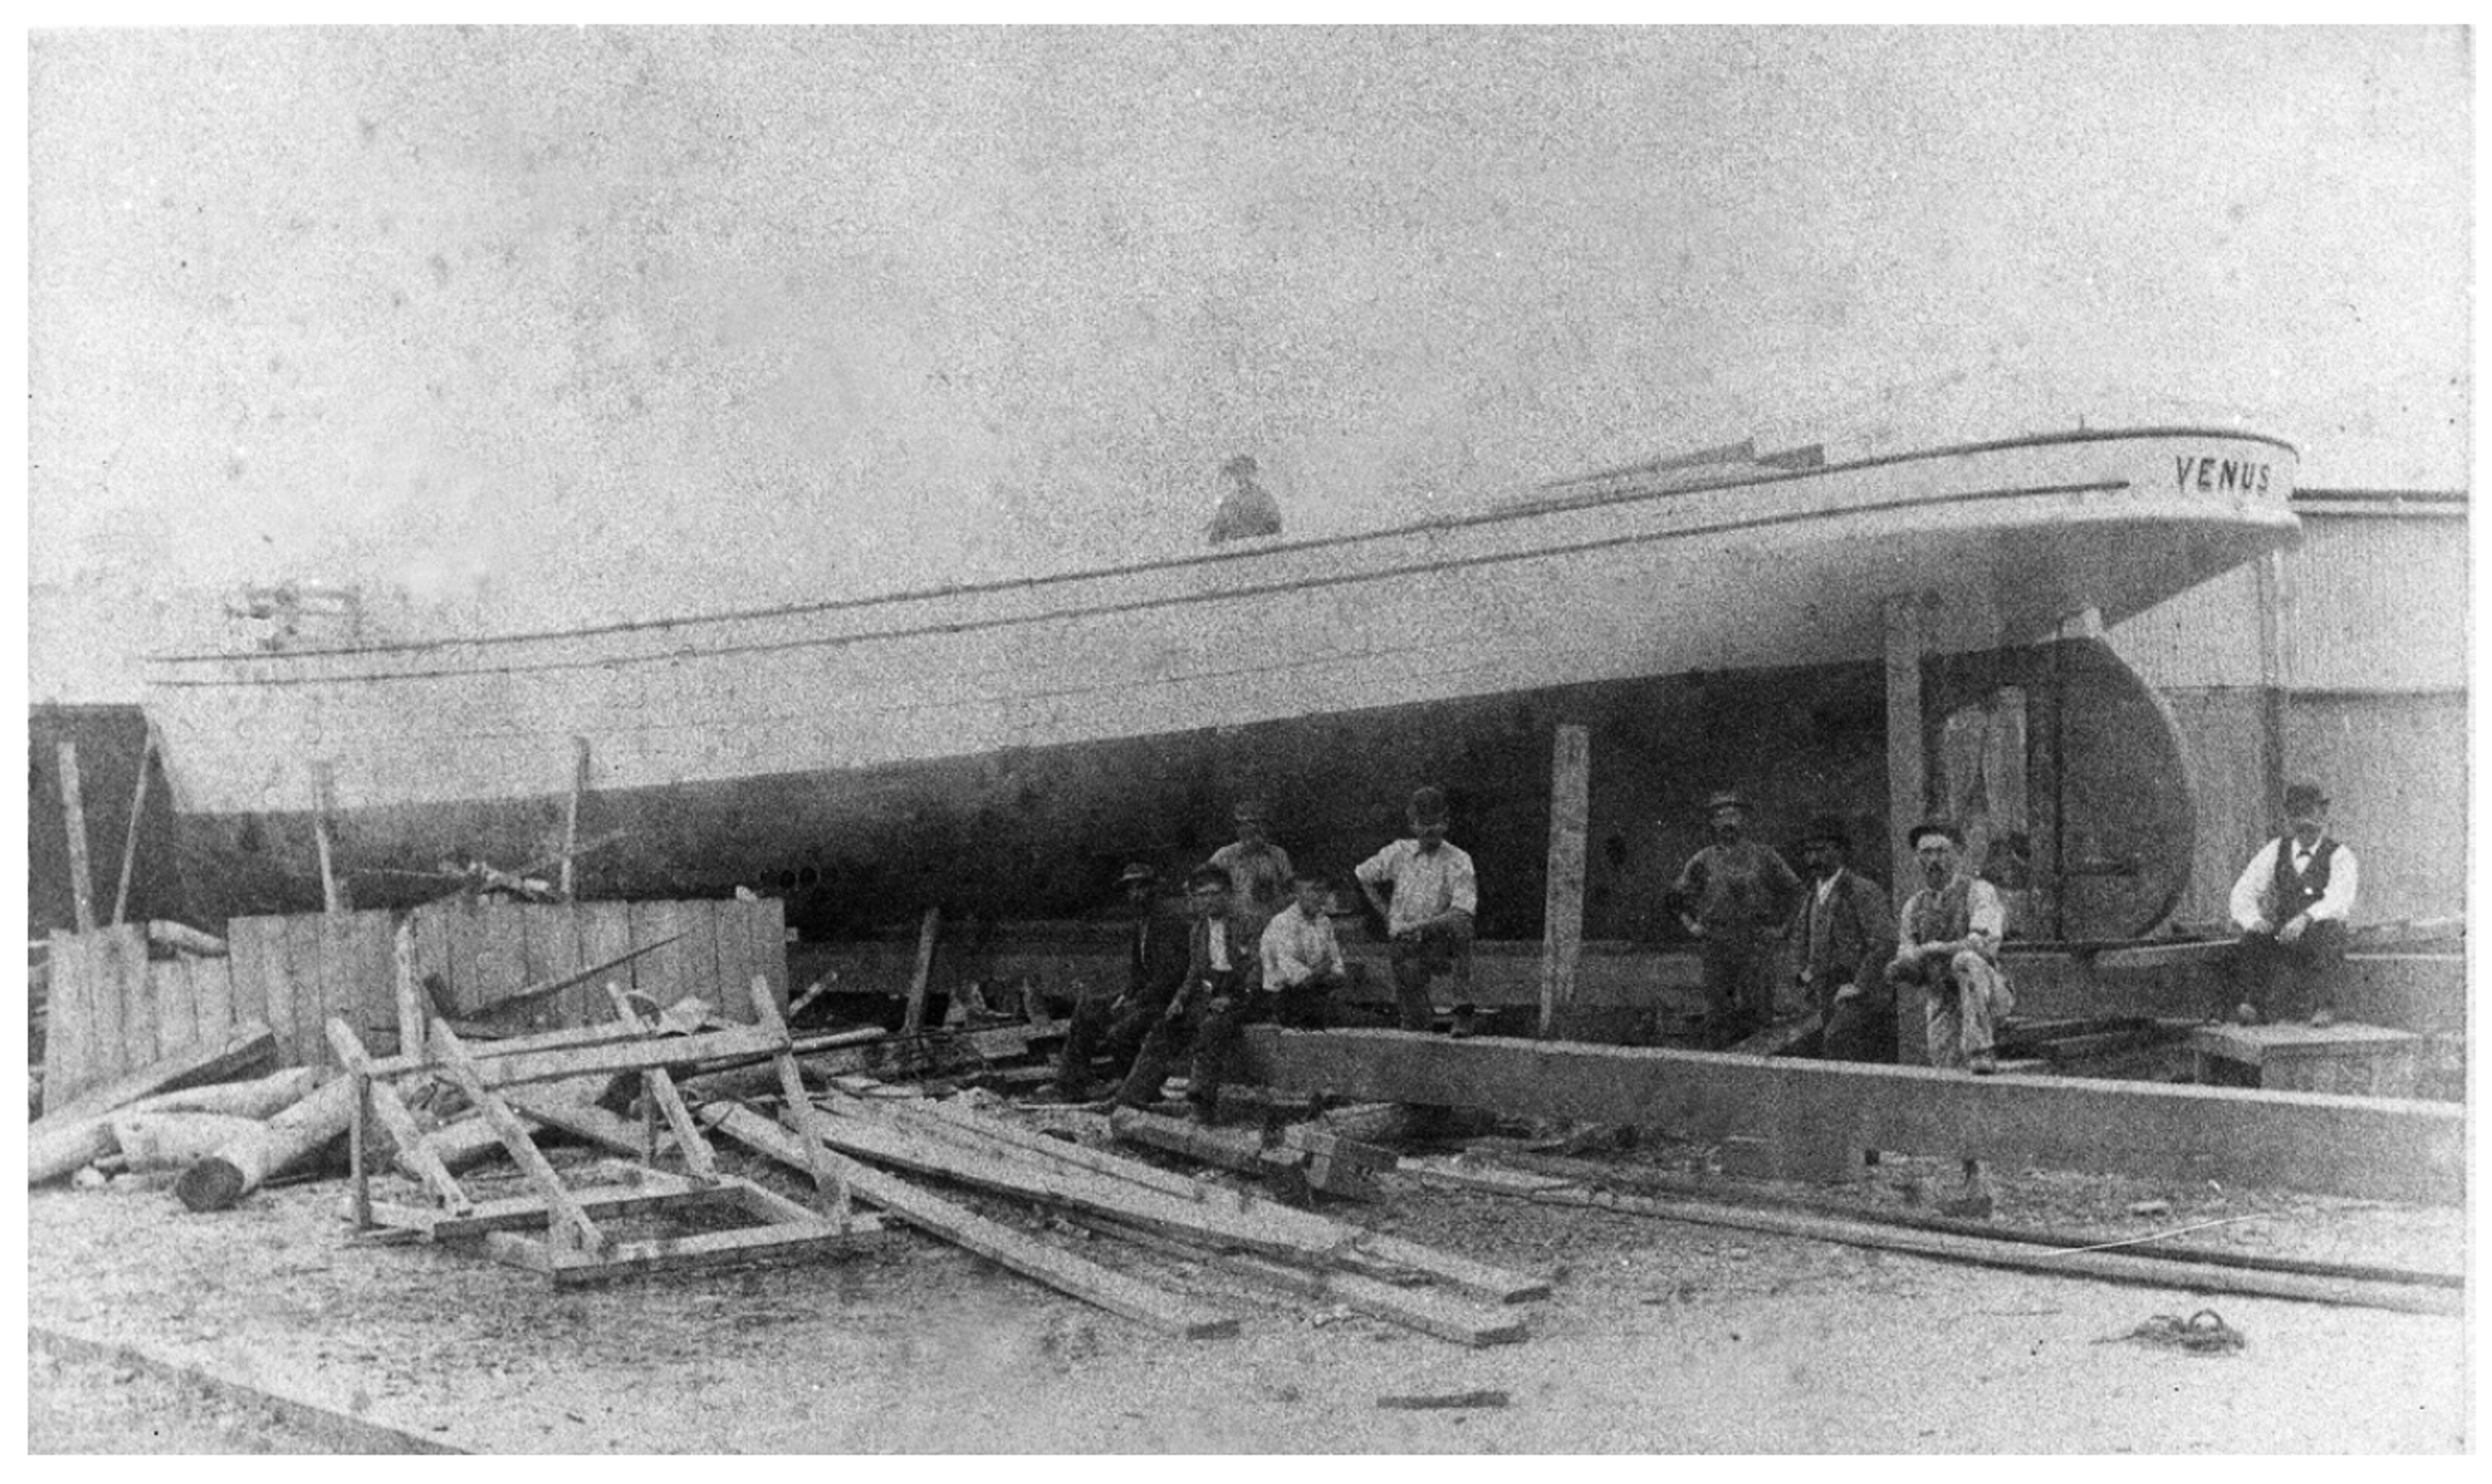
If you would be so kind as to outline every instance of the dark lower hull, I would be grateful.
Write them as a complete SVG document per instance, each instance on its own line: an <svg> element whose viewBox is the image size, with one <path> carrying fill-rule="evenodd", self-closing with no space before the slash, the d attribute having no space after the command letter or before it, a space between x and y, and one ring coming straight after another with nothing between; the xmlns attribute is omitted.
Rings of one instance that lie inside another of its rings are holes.
<svg viewBox="0 0 2492 1484"><path fill-rule="evenodd" d="M809 939L852 936L909 923L931 904L954 922L1080 917L1102 909L1121 864L1142 858L1177 873L1227 841L1232 802L1257 796L1271 809L1273 837L1301 863L1341 875L1401 831L1404 801L1418 784L1442 785L1454 803L1454 837L1479 864L1483 935L1526 939L1541 932L1553 731L1562 722L1590 728L1592 766L1586 934L1651 942L1676 935L1662 895L1703 837L1698 804L1713 788L1738 787L1757 803L1752 832L1786 847L1814 814L1836 813L1851 822L1855 865L1886 875L1886 801L1884 681L1879 666L1861 664L1600 683L923 763L588 794L581 807L579 837L623 836L579 862L578 891L588 898L717 898L741 886L785 899L787 922ZM1934 660L1924 673L1935 804L1948 802L1946 718L2012 687L2024 694L2022 830L2032 838L2033 936L2118 937L2151 927L2184 886L2194 824L2177 746L2151 696L2104 645L2074 641ZM480 857L505 869L549 854L561 841L565 800L546 796L347 814L333 821L333 849L358 905L410 905L455 886L409 874ZM318 908L322 892L309 816L185 816L182 874L194 913L204 918Z"/></svg>

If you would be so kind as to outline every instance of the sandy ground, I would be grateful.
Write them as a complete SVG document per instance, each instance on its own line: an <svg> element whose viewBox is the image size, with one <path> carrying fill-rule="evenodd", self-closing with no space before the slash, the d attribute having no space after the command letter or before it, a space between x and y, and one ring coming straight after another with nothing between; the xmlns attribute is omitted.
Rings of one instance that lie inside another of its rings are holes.
<svg viewBox="0 0 2492 1484"><path fill-rule="evenodd" d="M1529 1306L1526 1343L1474 1350L1060 1228L1004 1202L988 1210L1239 1315L1237 1338L1188 1342L1160 1335L905 1230L875 1252L797 1265L670 1275L561 1293L539 1277L445 1247L348 1248L338 1213L341 1180L266 1190L226 1214L189 1214L160 1186L37 1190L30 1198L30 1322L89 1339L126 1345L453 1446L487 1451L1214 1451L2091 1452L2436 1451L2469 1444L2463 1321L1997 1272L1824 1243L1433 1189L1392 1176L1387 1201L1345 1214L1488 1261L1562 1272L1553 1300ZM2242 1215L2203 1237L2237 1248L2454 1269L2463 1262L2463 1212L2026 1175L2008 1179L2001 1219L2134 1235L2127 1201L2158 1195L2177 1206L2158 1226ZM29 1382L35 1451L208 1451L318 1446L284 1424L114 1367L36 1361ZM2249 1340L2240 1353L2213 1357L2111 1340L2153 1316L2210 1305ZM1504 1389L1502 1410L1383 1410L1378 1397ZM1895 1204L1894 1168L1859 1199ZM599 1177L590 1155L571 1153L576 1178Z"/></svg>

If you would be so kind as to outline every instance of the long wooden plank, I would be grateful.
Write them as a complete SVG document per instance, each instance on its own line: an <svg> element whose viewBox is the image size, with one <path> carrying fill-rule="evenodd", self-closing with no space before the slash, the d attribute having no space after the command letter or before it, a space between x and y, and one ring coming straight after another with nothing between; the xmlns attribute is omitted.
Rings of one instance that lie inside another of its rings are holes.
<svg viewBox="0 0 2492 1484"><path fill-rule="evenodd" d="M1034 1166L1025 1159L986 1155L876 1118L846 1116L824 1120L823 1137L842 1152L1053 1204L1069 1204L1155 1229L1205 1235L1245 1248L1292 1259L1316 1259L1351 1266L1364 1261L1384 1269L1419 1269L1504 1302L1547 1296L1547 1282L1494 1268L1308 1212L1267 1202L1233 1205L1189 1200L1076 1170Z"/></svg>
<svg viewBox="0 0 2492 1484"><path fill-rule="evenodd" d="M521 908L523 983L529 987L563 981L584 966L579 955L576 913L568 903L527 905ZM575 981L543 999L530 1011L529 1024L536 1025L572 1025L608 1018L603 989L585 981Z"/></svg>
<svg viewBox="0 0 2492 1484"><path fill-rule="evenodd" d="M754 962L746 920L757 904L732 900L702 904L708 917L707 932L718 983L730 995L744 992L762 968ZM784 1009L784 1000L775 1006Z"/></svg>
<svg viewBox="0 0 2492 1484"><path fill-rule="evenodd" d="M1574 1003L1578 966L1581 956L1588 811L1589 743L1587 727L1562 723L1555 728L1539 1029L1542 1039L1552 1037Z"/></svg>
<svg viewBox="0 0 2492 1484"><path fill-rule="evenodd" d="M787 946L784 903L773 897L749 905L742 915L748 941L747 950L755 969L766 975L775 1003L783 1007L787 1006L790 989L788 978Z"/></svg>
<svg viewBox="0 0 2492 1484"><path fill-rule="evenodd" d="M156 750L156 734L152 725L147 726L137 765L134 795L127 820L117 886L109 924L118 925L124 919L134 874L138 841L150 784L151 765Z"/></svg>
<svg viewBox="0 0 2492 1484"><path fill-rule="evenodd" d="M850 1189L858 1196L916 1227L1077 1298L1162 1331L1191 1340L1235 1335L1236 1319L1040 1242L886 1173L834 1155ZM750 1147L795 1169L807 1168L795 1136L749 1109L713 1104L701 1112L706 1123Z"/></svg>
<svg viewBox="0 0 2492 1484"><path fill-rule="evenodd" d="M344 976L341 1015L368 1040L387 1041L398 1022L398 1001L396 990L395 914L379 910L359 910L335 920Z"/></svg>
<svg viewBox="0 0 2492 1484"><path fill-rule="evenodd" d="M915 963L906 1000L902 1030L904 1034L915 1033L922 1027L933 960L936 945L940 920L940 906L930 905L923 916Z"/></svg>
<svg viewBox="0 0 2492 1484"><path fill-rule="evenodd" d="M2464 1192L2464 1109L2454 1105L2316 1094L2042 1077L1975 1078L1928 1069L1491 1038L1449 1040L1378 1029L1297 1033L1258 1026L1245 1036L1250 1061L1276 1086L1374 1100L1487 1109L1511 1115L1661 1128L1711 1140L1740 1134L1795 1145L1830 1139L1859 1147L1982 1157L2008 1166L2279 1186L2363 1198L2454 1202Z"/></svg>
<svg viewBox="0 0 2492 1484"><path fill-rule="evenodd" d="M490 1009L516 994L532 983L526 971L526 921L536 908L496 897L482 899L473 905L479 937L473 970L479 979L471 994L478 1009Z"/></svg>
<svg viewBox="0 0 2492 1484"><path fill-rule="evenodd" d="M321 1054L305 1041L306 1034L321 1036L317 921L312 915L279 918L272 945L267 1009L270 1024L280 1039L281 1053L288 1065L316 1064Z"/></svg>
<svg viewBox="0 0 2492 1484"><path fill-rule="evenodd" d="M476 1202L467 1210L455 1214L430 1208L374 1202L375 1221L422 1232L438 1241L477 1236L490 1232L543 1227L548 1217L545 1202L531 1195ZM591 1216L605 1218L642 1214L683 1205L730 1200L733 1193L700 1187L655 1170L645 1171L638 1184L586 1189L574 1193L575 1202Z"/></svg>
<svg viewBox="0 0 2492 1484"><path fill-rule="evenodd" d="M643 1273L726 1265L746 1265L802 1261L836 1252L853 1252L877 1244L881 1237L880 1220L869 1216L844 1230L826 1226L817 1219L806 1225L785 1224L618 1243L609 1254L594 1260L555 1258L550 1270L557 1287L570 1288L608 1282Z"/></svg>
<svg viewBox="0 0 2492 1484"><path fill-rule="evenodd" d="M83 809L82 790L77 752L74 740L59 740L56 751L57 780L62 801L75 924L80 934L92 934L99 927L94 903L87 822Z"/></svg>
<svg viewBox="0 0 2492 1484"><path fill-rule="evenodd" d="M1108 1151L1091 1148L1053 1138L999 1117L986 1115L948 1102L931 1101L891 1110L897 1115L949 1125L987 1142L998 1143L1190 1200L1206 1200L1206 1193L1223 1188Z"/></svg>
<svg viewBox="0 0 2492 1484"><path fill-rule="evenodd" d="M215 957L193 957L189 959L194 997L195 1023L194 1033L200 1040L222 1035L236 1023L233 983L233 965L229 955Z"/></svg>
<svg viewBox="0 0 2492 1484"><path fill-rule="evenodd" d="M128 967L131 956L125 942L129 930L125 927L80 935L86 946L86 965L91 994L86 1083L112 1078L147 1064L153 1057L132 1058L130 1052Z"/></svg>
<svg viewBox="0 0 2492 1484"><path fill-rule="evenodd" d="M154 1062L91 1086L48 1109L35 1128L106 1113L157 1093L263 1073L272 1068L278 1050L269 1027L253 1024L240 1027L214 1041L177 1049Z"/></svg>
<svg viewBox="0 0 2492 1484"><path fill-rule="evenodd" d="M468 1007L460 1006L450 989L454 981L455 961L458 950L455 923L463 913L463 904L454 900L424 905L407 914L415 932L420 992L424 994L429 1014L435 1008L447 1008L465 1014ZM422 1050L422 1041L414 1045L401 1047L401 1054ZM441 987L438 999L426 984L428 979Z"/></svg>
<svg viewBox="0 0 2492 1484"><path fill-rule="evenodd" d="M825 1215L844 1226L849 1215L849 1192L821 1150L827 1132L822 1126L822 1114L814 1105L804 1085L786 1027L771 1000L765 981L756 977L748 992L747 1004L755 1016L756 1027L780 1040L781 1051L773 1059L785 1109L784 1116L796 1133Z"/></svg>

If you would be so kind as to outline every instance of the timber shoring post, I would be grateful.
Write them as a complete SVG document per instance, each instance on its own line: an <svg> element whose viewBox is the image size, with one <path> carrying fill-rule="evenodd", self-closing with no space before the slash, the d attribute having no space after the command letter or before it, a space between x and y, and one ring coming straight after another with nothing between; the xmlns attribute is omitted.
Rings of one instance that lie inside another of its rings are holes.
<svg viewBox="0 0 2492 1484"><path fill-rule="evenodd" d="M1559 724L1555 733L1539 1032L1544 1041L1556 1034L1559 1012L1572 1009L1582 942L1587 821L1589 755L1587 727L1576 724Z"/></svg>
<svg viewBox="0 0 2492 1484"><path fill-rule="evenodd" d="M1922 686L1926 595L1917 592L1887 597L1884 607L1884 697L1890 879L1897 904L1909 900L1918 869L1908 832L1927 810L1928 781ZM1925 1060L1920 989L1911 986L1898 993L1897 1059L1909 1063Z"/></svg>
<svg viewBox="0 0 2492 1484"><path fill-rule="evenodd" d="M333 915L346 910L342 890L335 871L329 821L333 802L334 783L331 764L324 759L312 761L309 764L312 783L314 837L324 897L324 911Z"/></svg>
<svg viewBox="0 0 2492 1484"><path fill-rule="evenodd" d="M146 729L138 762L131 811L125 833L125 840L118 883L110 922L117 927L124 918L133 881L140 824L149 789L149 764L155 751L155 737L153 727Z"/></svg>
<svg viewBox="0 0 2492 1484"><path fill-rule="evenodd" d="M905 1036L921 1030L931 973L931 967L939 927L940 905L930 905L924 914L913 976L908 994L902 1032Z"/></svg>
<svg viewBox="0 0 2492 1484"><path fill-rule="evenodd" d="M578 851L578 830L582 801L589 785L590 750L588 739L582 735L571 738L574 752L574 768L567 801L558 891L565 902L575 900L575 857Z"/></svg>
<svg viewBox="0 0 2492 1484"><path fill-rule="evenodd" d="M74 741L66 739L59 741L56 756L66 829L74 914L78 932L83 935L97 931L85 816L83 812L78 757Z"/></svg>

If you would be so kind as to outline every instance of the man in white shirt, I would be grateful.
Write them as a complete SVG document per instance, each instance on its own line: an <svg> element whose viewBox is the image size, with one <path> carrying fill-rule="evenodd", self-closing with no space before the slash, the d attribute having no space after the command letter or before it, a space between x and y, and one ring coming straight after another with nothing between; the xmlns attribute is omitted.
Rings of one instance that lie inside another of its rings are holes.
<svg viewBox="0 0 2492 1484"><path fill-rule="evenodd" d="M1432 1029L1433 1011L1428 986L1437 976L1453 970L1469 949L1476 907L1475 872L1469 855L1445 841L1449 812L1441 789L1425 787L1413 792L1409 808L1411 837L1396 840L1355 869L1355 876L1368 902L1387 923L1391 965L1403 1029ZM1379 888L1391 886L1389 905Z"/></svg>
<svg viewBox="0 0 2492 1484"><path fill-rule="evenodd" d="M2315 1027L2334 1024L2349 921L2358 892L2358 867L2353 852L2327 833L2329 800L2317 785L2298 782L2285 790L2286 832L2256 852L2231 890L2231 919L2241 934L2231 964L2238 1000L2233 1017L2245 1025L2267 1019L2293 1019L2306 1013Z"/></svg>
<svg viewBox="0 0 2492 1484"><path fill-rule="evenodd" d="M1331 885L1320 873L1300 872L1292 877L1293 901L1265 926L1261 942L1263 994L1272 1000L1270 1018L1294 1028L1321 1028L1330 1022L1329 996L1348 982L1348 972L1335 932L1325 911Z"/></svg>

